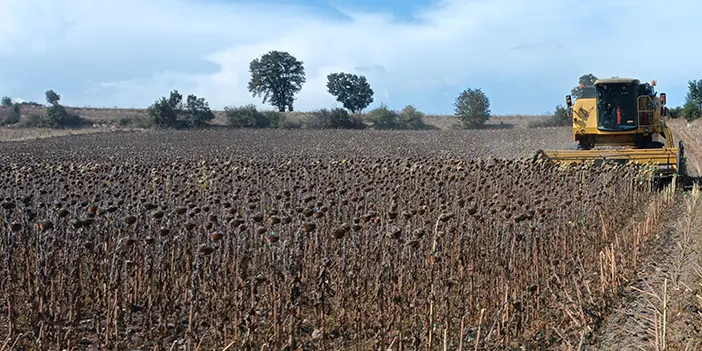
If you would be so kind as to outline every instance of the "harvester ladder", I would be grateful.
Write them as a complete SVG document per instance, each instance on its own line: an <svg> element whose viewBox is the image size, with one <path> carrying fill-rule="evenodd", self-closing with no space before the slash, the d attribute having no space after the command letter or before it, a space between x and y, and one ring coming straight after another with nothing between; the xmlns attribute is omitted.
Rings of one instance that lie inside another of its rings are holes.
<svg viewBox="0 0 702 351"><path fill-rule="evenodd" d="M654 118L656 110L656 104L650 96L646 95L638 96L638 121L639 127L654 127ZM644 113L647 117L647 121L644 120Z"/></svg>

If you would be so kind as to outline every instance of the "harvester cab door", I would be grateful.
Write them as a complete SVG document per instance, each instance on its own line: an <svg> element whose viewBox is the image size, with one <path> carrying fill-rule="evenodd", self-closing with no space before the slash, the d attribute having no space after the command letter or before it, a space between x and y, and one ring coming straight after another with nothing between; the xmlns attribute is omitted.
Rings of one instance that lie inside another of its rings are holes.
<svg viewBox="0 0 702 351"><path fill-rule="evenodd" d="M614 100L611 96L611 92L606 85L602 87L602 90L598 91L598 105L600 112L599 116L601 116L598 121L598 127L601 128L611 129L615 127L616 117L615 107Z"/></svg>
<svg viewBox="0 0 702 351"><path fill-rule="evenodd" d="M621 131L629 131L636 128L638 124L637 117L636 92L636 88L629 84L603 84L597 87L598 93L598 116L601 116L598 121L598 129L602 131L610 131L614 132Z"/></svg>

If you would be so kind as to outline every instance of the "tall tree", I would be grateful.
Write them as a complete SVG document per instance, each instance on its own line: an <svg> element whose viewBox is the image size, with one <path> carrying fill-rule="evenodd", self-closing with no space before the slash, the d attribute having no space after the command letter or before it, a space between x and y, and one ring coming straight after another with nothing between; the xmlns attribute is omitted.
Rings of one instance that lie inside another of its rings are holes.
<svg viewBox="0 0 702 351"><path fill-rule="evenodd" d="M461 93L456 99L454 106L455 106L455 114L466 128L474 128L482 126L490 118L490 100L480 88L474 89L468 88Z"/></svg>
<svg viewBox="0 0 702 351"><path fill-rule="evenodd" d="M56 93L56 92L52 90L49 90L45 92L45 97L47 102L51 105L57 105L60 99L60 95Z"/></svg>
<svg viewBox="0 0 702 351"><path fill-rule="evenodd" d="M326 85L329 93L334 96L338 102L342 103L344 107L353 113L359 113L365 108L373 102L373 98L374 92L371 88L365 76L342 72L340 73L332 73L327 76L328 81Z"/></svg>
<svg viewBox="0 0 702 351"><path fill-rule="evenodd" d="M298 60L293 56L287 52L275 51L271 51L261 56L263 57L251 61L250 66L251 79L248 84L248 90L252 93L254 97L263 96L263 103L269 102L274 106L278 108L280 112L285 112L286 106L289 111L293 111L293 103L295 99L295 94L299 92L306 81L303 62Z"/></svg>
<svg viewBox="0 0 702 351"><path fill-rule="evenodd" d="M583 89L584 88L580 86L589 87L595 86L594 85L595 81L599 78L590 73L581 76L579 79L578 85L571 90L571 93L572 97L576 99L582 96Z"/></svg>

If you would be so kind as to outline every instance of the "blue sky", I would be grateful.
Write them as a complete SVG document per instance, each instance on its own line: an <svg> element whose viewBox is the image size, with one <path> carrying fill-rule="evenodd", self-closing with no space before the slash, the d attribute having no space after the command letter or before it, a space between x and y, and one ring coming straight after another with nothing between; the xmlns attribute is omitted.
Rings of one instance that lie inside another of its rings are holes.
<svg viewBox="0 0 702 351"><path fill-rule="evenodd" d="M103 107L144 107L173 90L205 97L213 108L252 103L265 107L245 89L249 79L248 62L271 50L285 50L304 62L308 79L295 103L296 110L310 110L341 105L325 91L327 73L344 71L366 75L375 92L373 107L383 102L397 110L410 103L426 113L452 113L455 97L465 88L481 88L491 100L493 114L537 114L553 110L585 72L602 77L619 76L658 81L658 90L667 92L670 106L683 104L688 79L702 79L698 14L702 12L702 0L542 0L538 1L516 0L258 0L119 0L3 0L0 4L0 95L43 102L46 89L56 89L65 105Z"/></svg>

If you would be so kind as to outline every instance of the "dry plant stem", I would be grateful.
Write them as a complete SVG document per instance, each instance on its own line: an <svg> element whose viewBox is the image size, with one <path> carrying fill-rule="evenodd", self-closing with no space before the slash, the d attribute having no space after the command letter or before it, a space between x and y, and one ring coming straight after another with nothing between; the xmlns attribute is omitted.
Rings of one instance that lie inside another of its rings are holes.
<svg viewBox="0 0 702 351"><path fill-rule="evenodd" d="M663 289L662 313L662 322L661 345L661 350L667 350L666 345L667 335L666 331L667 327L668 303L667 279L665 279Z"/></svg>
<svg viewBox="0 0 702 351"><path fill-rule="evenodd" d="M480 340L480 335L482 324L483 317L485 309L484 308L480 310L480 318L478 322L478 327L475 345L475 350L477 351L479 346Z"/></svg>

